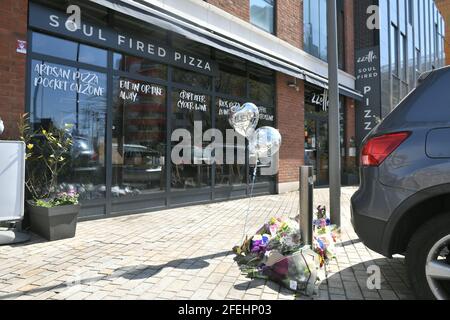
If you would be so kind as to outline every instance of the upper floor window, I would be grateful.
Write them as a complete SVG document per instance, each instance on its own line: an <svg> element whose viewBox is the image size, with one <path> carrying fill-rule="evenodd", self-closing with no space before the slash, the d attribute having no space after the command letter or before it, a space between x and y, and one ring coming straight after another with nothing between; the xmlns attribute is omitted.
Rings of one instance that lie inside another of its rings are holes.
<svg viewBox="0 0 450 320"><path fill-rule="evenodd" d="M327 0L304 0L303 4L304 29L304 50L316 57L324 61L327 61L328 50L327 45ZM344 0L338 0L337 3L338 42L339 64L339 68L343 69L345 65L345 25L346 21L344 9Z"/></svg>
<svg viewBox="0 0 450 320"><path fill-rule="evenodd" d="M275 0L250 0L250 19L251 23L264 30L271 33L274 33L274 8Z"/></svg>

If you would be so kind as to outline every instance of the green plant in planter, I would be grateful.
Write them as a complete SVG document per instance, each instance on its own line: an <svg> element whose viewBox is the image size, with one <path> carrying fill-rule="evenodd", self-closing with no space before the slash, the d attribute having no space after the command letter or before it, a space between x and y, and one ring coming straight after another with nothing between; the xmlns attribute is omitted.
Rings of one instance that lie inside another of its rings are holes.
<svg viewBox="0 0 450 320"><path fill-rule="evenodd" d="M60 129L52 125L48 130L42 129L35 131L31 130L29 123L28 115L26 114L21 117L19 125L19 129L21 136L21 140L25 142L26 146L26 186L33 201L41 203L47 202L47 205L64 205L67 201L61 201L57 199L62 198L67 200L67 196L60 196L57 191L58 183L58 178L68 164L70 156L70 152L73 142L69 134L71 126L67 125L64 129ZM72 194L70 196L76 196Z"/></svg>
<svg viewBox="0 0 450 320"><path fill-rule="evenodd" d="M35 131L31 130L29 123L28 115L26 114L21 117L19 125L19 129L22 141L26 143L26 179L25 183L28 191L28 199L27 206L30 218L31 226L31 230L49 240L58 240L73 237L75 234L77 219L80 207L78 203L78 195L76 192L64 193L58 192L58 178L66 168L70 160L70 154L73 142L69 132L71 128L69 125L62 129L52 126L47 129L42 129Z"/></svg>
<svg viewBox="0 0 450 320"><path fill-rule="evenodd" d="M79 195L75 193L69 193L64 192L56 194L53 198L48 199L41 199L35 200L35 204L40 207L51 208L59 206L70 205L78 205L79 201L78 202Z"/></svg>

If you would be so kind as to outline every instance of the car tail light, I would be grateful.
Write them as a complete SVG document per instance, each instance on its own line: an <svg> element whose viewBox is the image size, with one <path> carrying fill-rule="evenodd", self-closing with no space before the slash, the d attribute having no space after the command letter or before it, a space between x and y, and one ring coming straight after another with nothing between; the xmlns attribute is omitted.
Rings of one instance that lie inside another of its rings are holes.
<svg viewBox="0 0 450 320"><path fill-rule="evenodd" d="M377 167L393 152L410 136L410 132L400 132L398 133L393 133L375 137L370 139L366 143L363 147L361 155L361 162L362 166Z"/></svg>

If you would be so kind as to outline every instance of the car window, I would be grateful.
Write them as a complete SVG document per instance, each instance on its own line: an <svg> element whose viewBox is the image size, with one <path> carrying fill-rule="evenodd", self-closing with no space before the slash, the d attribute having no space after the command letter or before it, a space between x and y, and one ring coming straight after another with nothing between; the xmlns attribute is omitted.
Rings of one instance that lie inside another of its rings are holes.
<svg viewBox="0 0 450 320"><path fill-rule="evenodd" d="M405 117L407 122L426 122L430 121L435 122L450 121L450 69L447 69L430 76L409 96L404 100L400 106L404 105L407 106L407 110L399 110L402 111L406 111ZM409 107L410 103L413 107Z"/></svg>

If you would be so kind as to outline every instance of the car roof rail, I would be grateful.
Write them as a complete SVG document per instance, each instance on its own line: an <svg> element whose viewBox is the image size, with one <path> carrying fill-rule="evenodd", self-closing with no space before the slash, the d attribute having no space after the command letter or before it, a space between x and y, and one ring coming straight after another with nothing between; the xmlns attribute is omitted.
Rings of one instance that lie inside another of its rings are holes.
<svg viewBox="0 0 450 320"><path fill-rule="evenodd" d="M450 66L443 66L445 67L435 68L433 66L433 69L420 74L419 78L417 80L417 84L418 86L425 81L425 79L429 77L432 74L436 72L445 70L446 69L450 70Z"/></svg>
<svg viewBox="0 0 450 320"><path fill-rule="evenodd" d="M417 85L418 85L422 84L425 79L431 74L435 71L433 70L429 71L428 71L420 74L419 78L417 80Z"/></svg>

